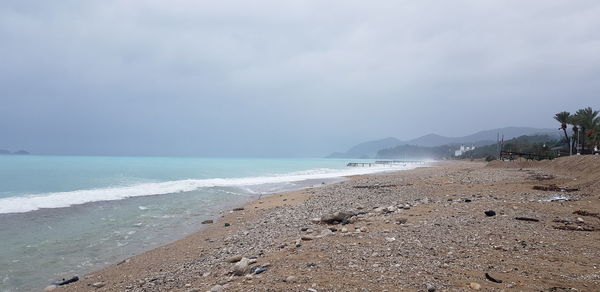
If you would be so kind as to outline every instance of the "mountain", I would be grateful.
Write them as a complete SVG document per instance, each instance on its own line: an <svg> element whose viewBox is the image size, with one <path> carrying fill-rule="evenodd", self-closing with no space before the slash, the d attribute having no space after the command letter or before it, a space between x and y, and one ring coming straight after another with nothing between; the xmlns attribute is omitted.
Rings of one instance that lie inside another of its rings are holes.
<svg viewBox="0 0 600 292"><path fill-rule="evenodd" d="M397 139L392 137L388 137L383 139L365 142L354 146L344 153L337 152L330 155L329 158L370 158L375 156L379 150L396 146L403 142Z"/></svg>
<svg viewBox="0 0 600 292"><path fill-rule="evenodd" d="M429 134L411 140L403 141L392 137L361 143L352 147L347 152L340 152L332 153L328 158L374 158L379 150L395 147L401 145L426 146L431 147L456 144L472 144L476 146L488 145L496 142L497 134L504 135L505 140L514 138L525 135L548 135L560 139L561 132L555 129L543 129L527 127L507 127L482 131L462 137L448 137L435 134Z"/></svg>

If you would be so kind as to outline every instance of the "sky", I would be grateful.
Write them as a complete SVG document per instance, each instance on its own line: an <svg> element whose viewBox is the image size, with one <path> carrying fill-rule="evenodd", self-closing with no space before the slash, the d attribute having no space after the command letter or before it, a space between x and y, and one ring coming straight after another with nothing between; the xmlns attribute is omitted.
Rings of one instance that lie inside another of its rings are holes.
<svg viewBox="0 0 600 292"><path fill-rule="evenodd" d="M551 117L561 110L574 111L587 105L600 110L600 2L563 0L455 1L331 1L325 0L283 1L85 0L42 1L0 0L0 149L25 149L38 154L109 155L164 155L221 157L322 157L334 151L343 151L357 143L391 136L406 140L430 133L448 136L461 136L484 130L508 126L557 127Z"/></svg>

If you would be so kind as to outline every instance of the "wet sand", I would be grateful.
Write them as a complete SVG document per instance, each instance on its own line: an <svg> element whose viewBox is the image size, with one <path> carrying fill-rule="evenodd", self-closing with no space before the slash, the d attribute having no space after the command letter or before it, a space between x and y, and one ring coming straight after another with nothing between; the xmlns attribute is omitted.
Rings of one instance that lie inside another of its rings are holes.
<svg viewBox="0 0 600 292"><path fill-rule="evenodd" d="M82 281L58 288L54 291L222 291L454 291L458 290L525 291L600 291L600 214L600 163L600 157L563 158L546 163L493 162L490 166L482 162L444 162L432 167L379 175L361 176L336 184L260 198L226 214L202 230L176 242L147 252L83 277ZM325 224L318 219L336 212L353 212L342 224ZM571 192L535 190L534 186L553 186L561 188L576 188L580 190ZM559 195L568 197L569 201L547 201ZM484 211L494 211L495 216L487 216ZM516 220L517 216L535 220Z"/></svg>

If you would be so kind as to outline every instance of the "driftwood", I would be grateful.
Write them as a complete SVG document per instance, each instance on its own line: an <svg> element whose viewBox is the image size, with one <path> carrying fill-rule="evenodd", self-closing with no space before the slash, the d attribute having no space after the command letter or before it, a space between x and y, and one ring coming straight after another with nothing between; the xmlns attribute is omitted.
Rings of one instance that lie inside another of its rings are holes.
<svg viewBox="0 0 600 292"><path fill-rule="evenodd" d="M485 273L485 275L486 279L492 282L496 283L500 283L504 282L502 280L498 280L492 277L487 273Z"/></svg>
<svg viewBox="0 0 600 292"><path fill-rule="evenodd" d="M537 222L541 221L539 219L524 217L517 217L515 218L516 220L525 221Z"/></svg>
<svg viewBox="0 0 600 292"><path fill-rule="evenodd" d="M578 210L572 213L580 216L584 216L595 217L600 219L600 214L598 213L594 213L582 210Z"/></svg>
<svg viewBox="0 0 600 292"><path fill-rule="evenodd" d="M539 185L533 186L534 191L535 190L548 191L567 192L572 192L580 190L576 188L561 188L554 184L550 184L552 185L544 186L537 186Z"/></svg>

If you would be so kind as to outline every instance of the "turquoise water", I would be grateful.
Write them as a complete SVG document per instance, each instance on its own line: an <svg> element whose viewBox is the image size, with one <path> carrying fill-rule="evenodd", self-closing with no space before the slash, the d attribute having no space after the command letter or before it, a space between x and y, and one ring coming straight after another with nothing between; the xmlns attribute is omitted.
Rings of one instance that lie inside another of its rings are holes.
<svg viewBox="0 0 600 292"><path fill-rule="evenodd" d="M202 220L218 217L220 211L246 202L261 194L292 190L328 182L339 181L343 176L393 170L389 167L377 168L349 168L345 166L348 161L340 159L218 159L196 158L138 157L4 156L0 157L0 291L26 291L39 289L56 280L86 273L130 256L175 240L200 229Z"/></svg>

